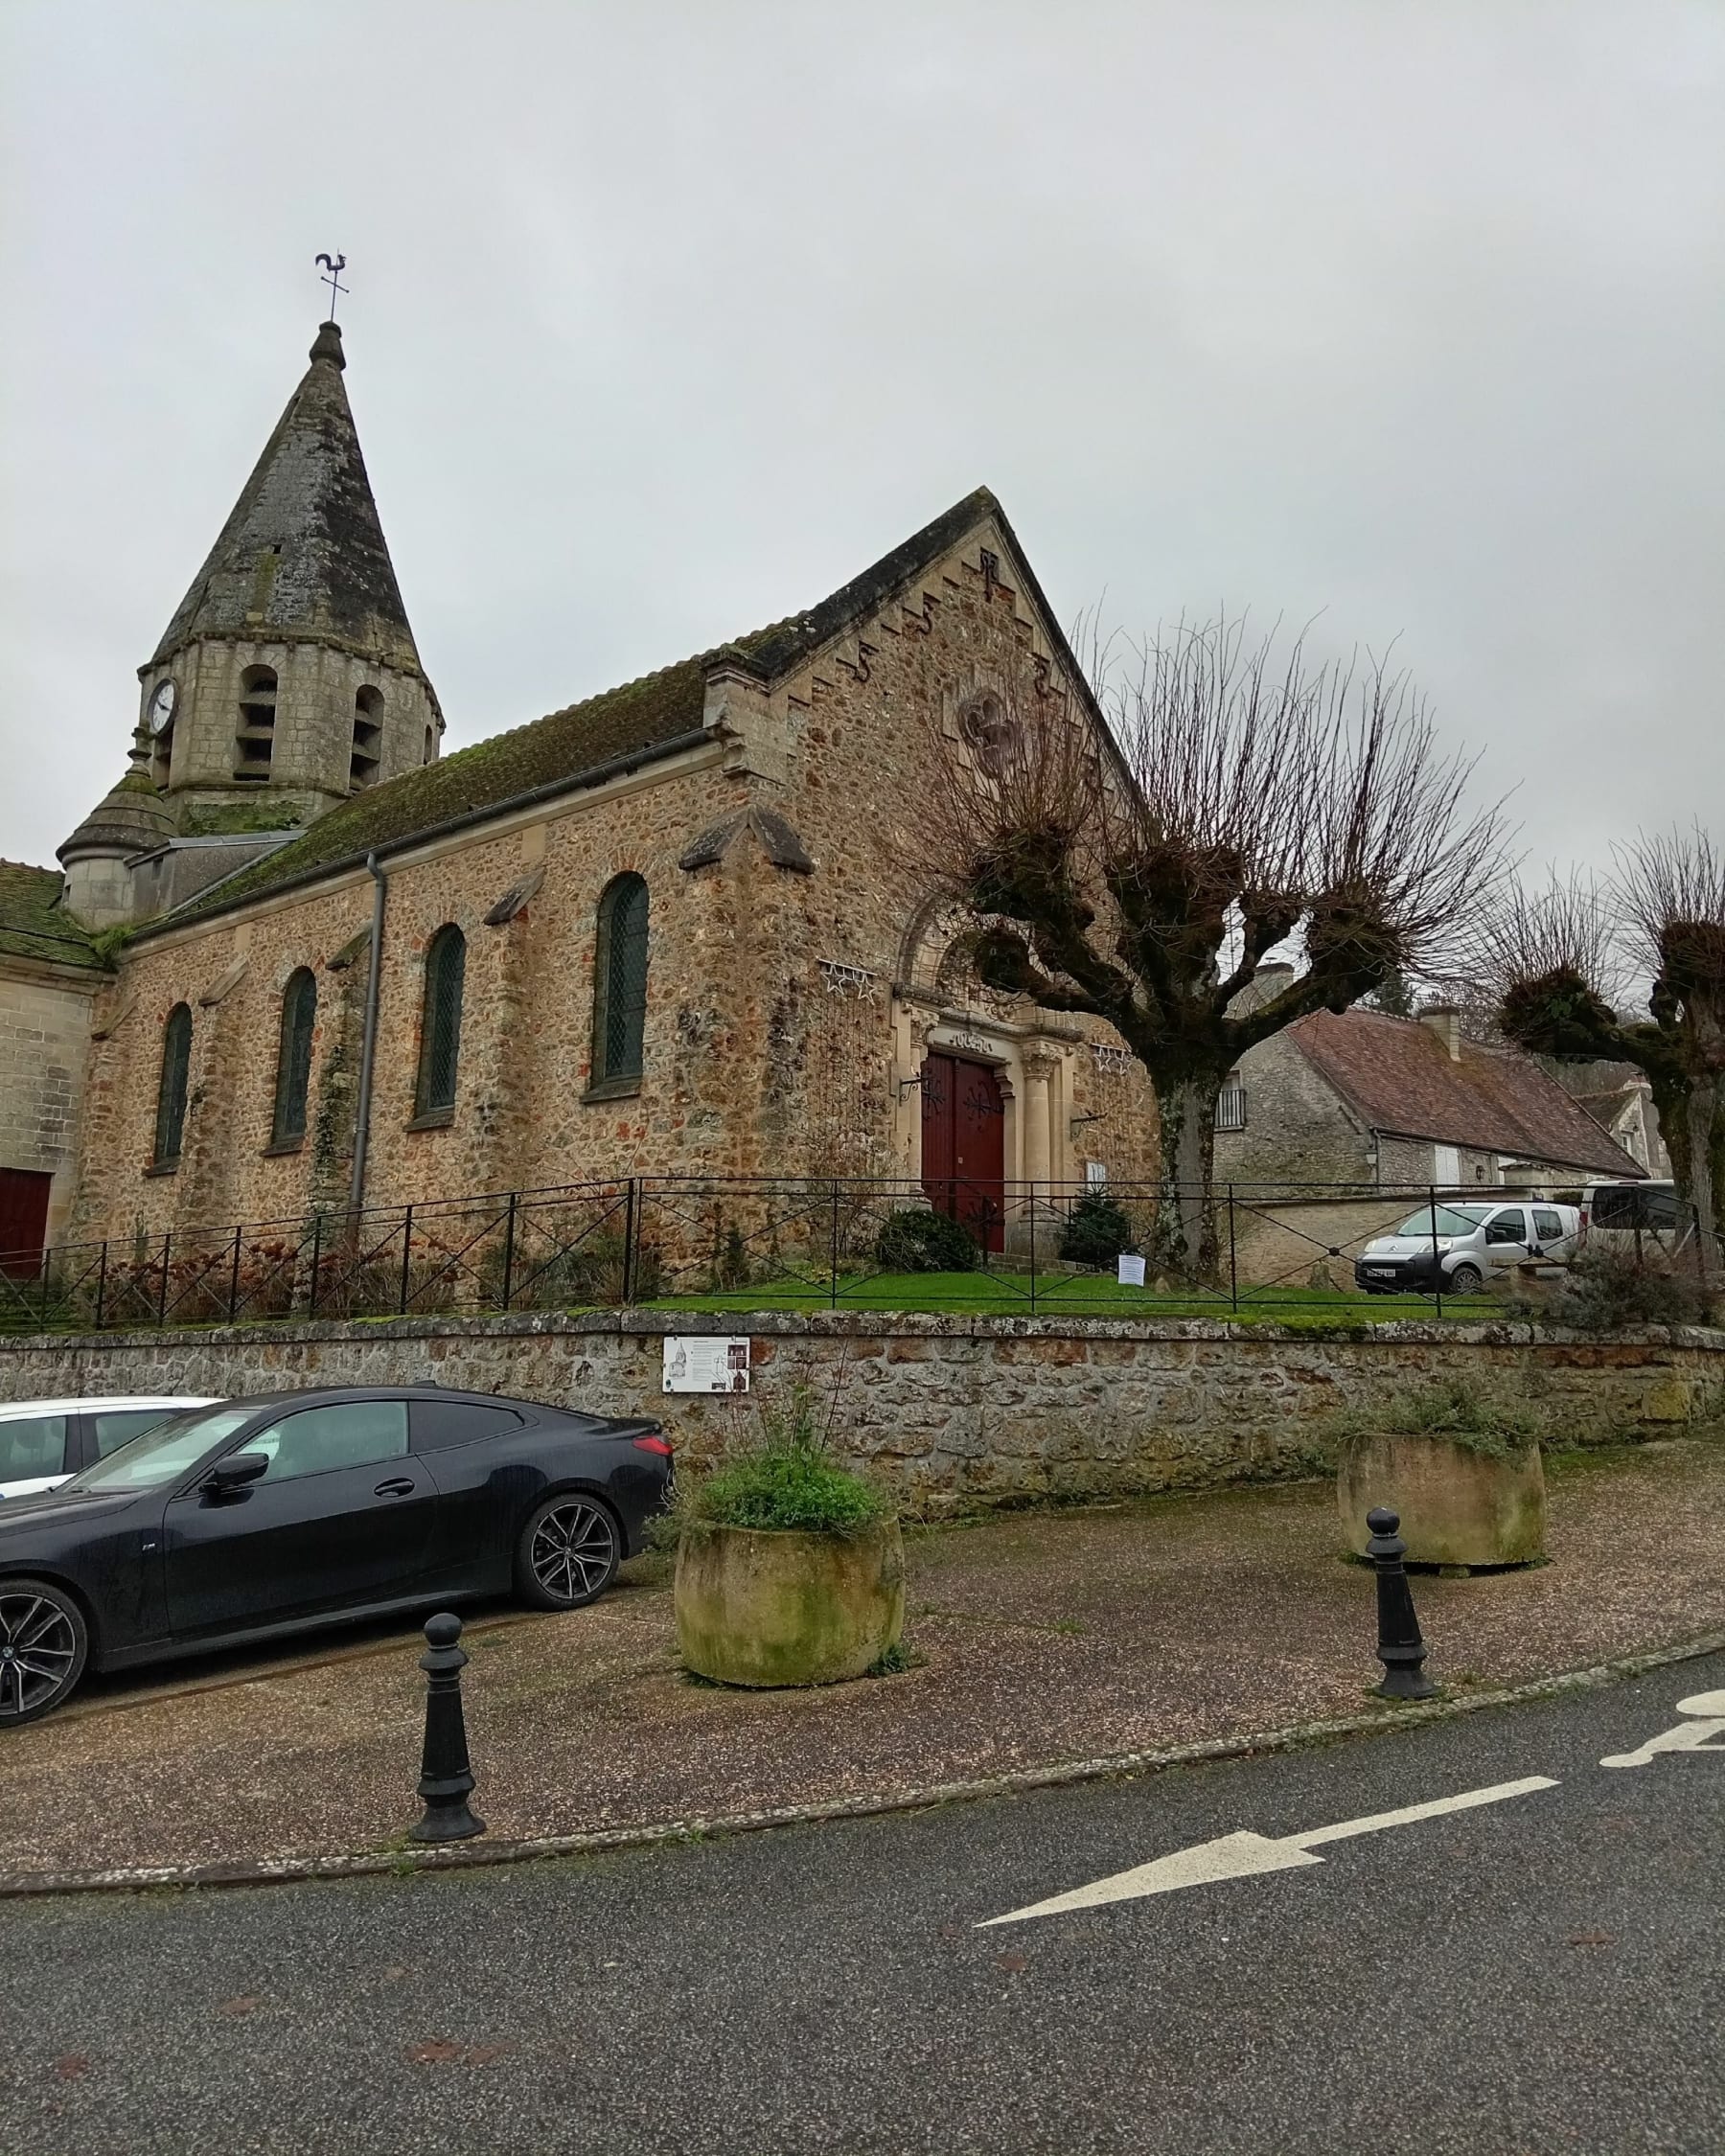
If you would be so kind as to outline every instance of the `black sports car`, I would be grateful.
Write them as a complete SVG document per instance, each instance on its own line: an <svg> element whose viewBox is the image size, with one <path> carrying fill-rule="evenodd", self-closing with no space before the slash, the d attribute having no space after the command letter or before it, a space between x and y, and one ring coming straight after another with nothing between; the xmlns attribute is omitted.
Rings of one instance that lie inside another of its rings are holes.
<svg viewBox="0 0 1725 2156"><path fill-rule="evenodd" d="M0 1727L31 1720L61 1703L88 1666L105 1670L426 1605L509 1592L541 1610L574 1609L602 1594L668 1495L673 1449L654 1421L607 1418L517 1400L427 1388L302 1390L230 1401L173 1417L119 1448L57 1489L0 1506Z"/></svg>

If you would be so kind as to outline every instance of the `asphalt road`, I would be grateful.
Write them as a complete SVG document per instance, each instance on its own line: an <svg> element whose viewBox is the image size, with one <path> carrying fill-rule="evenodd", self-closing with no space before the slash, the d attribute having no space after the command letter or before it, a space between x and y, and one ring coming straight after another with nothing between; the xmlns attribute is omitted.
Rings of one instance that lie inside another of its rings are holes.
<svg viewBox="0 0 1725 2156"><path fill-rule="evenodd" d="M1725 1655L1612 1687L1283 1755L887 1819L588 1859L432 1877L0 1905L0 2148L9 2156L323 2151L323 2156L587 2151L776 2156L794 2152L1219 2151L1707 2152L1725 2148L1725 1751L1667 1754L1626 1770L1598 1765L1679 1722L1676 1700L1725 1686ZM1276 1838L1532 1776L1556 1786L1313 1848L1322 1863L983 1930L979 1922L1211 1838L1245 1831Z"/></svg>

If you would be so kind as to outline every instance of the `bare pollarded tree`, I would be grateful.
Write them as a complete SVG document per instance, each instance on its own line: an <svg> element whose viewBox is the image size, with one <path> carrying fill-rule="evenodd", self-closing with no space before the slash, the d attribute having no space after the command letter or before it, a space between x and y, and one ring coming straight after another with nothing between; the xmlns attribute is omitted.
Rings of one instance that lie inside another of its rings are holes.
<svg viewBox="0 0 1725 2156"><path fill-rule="evenodd" d="M1484 952L1503 1033L1530 1051L1576 1061L1607 1058L1636 1065L1648 1078L1685 1218L1692 1228L1702 1278L1719 1278L1719 1209L1725 1191L1725 857L1698 824L1692 829L1642 837L1618 849L1616 872L1602 883L1574 877L1532 892L1511 886L1486 928ZM1646 1019L1618 1016L1636 980L1645 995Z"/></svg>
<svg viewBox="0 0 1725 2156"><path fill-rule="evenodd" d="M1405 675L1383 666L1312 665L1298 641L1278 663L1274 638L1248 647L1241 623L1224 618L1157 637L1124 669L1090 640L1091 683L1063 693L1046 680L969 705L955 729L930 721L930 784L911 813L909 856L969 915L973 960L983 982L1052 1011L1089 1013L1110 1021L1151 1076L1162 1120L1158 1262L1208 1280L1219 1262L1213 1178L1215 1106L1228 1074L1249 1048L1312 1011L1345 1009L1399 973L1432 971L1503 871L1501 811L1467 805L1471 760L1440 750L1423 700ZM1292 979L1256 998L1246 996L1266 958L1284 945L1301 961Z"/></svg>

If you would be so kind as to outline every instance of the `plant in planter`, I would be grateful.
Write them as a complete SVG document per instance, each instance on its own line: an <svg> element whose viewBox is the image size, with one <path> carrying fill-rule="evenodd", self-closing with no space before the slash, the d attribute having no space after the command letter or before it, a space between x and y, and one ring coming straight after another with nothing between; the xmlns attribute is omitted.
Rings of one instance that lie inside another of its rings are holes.
<svg viewBox="0 0 1725 2156"><path fill-rule="evenodd" d="M755 1440L731 1454L714 1473L678 1492L675 1617L682 1661L696 1674L723 1683L754 1687L821 1685L862 1676L897 1644L904 1621L903 1551L897 1521L874 1485L831 1459L808 1392L798 1390L787 1414L762 1410Z"/></svg>
<svg viewBox="0 0 1725 2156"><path fill-rule="evenodd" d="M1337 1473L1338 1506L1349 1548L1363 1555L1370 1533L1365 1518L1373 1506L1388 1505L1399 1513L1409 1562L1468 1568L1525 1564L1543 1556L1546 1527L1545 1481L1535 1425L1530 1415L1488 1400L1458 1377L1401 1396L1382 1411L1349 1429Z"/></svg>

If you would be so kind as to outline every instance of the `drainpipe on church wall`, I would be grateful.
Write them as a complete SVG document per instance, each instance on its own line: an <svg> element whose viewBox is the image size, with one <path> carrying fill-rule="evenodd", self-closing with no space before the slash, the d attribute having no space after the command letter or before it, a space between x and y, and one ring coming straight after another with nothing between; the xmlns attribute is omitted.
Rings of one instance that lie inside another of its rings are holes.
<svg viewBox="0 0 1725 2156"><path fill-rule="evenodd" d="M362 1208L380 989L381 957L386 906L387 880L374 852L367 855L365 865L375 884L365 1008L364 1012L350 1205L355 1212Z"/></svg>

